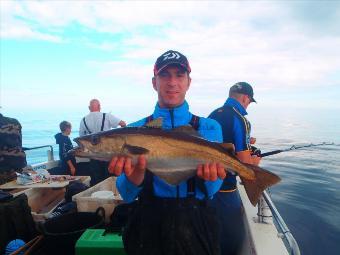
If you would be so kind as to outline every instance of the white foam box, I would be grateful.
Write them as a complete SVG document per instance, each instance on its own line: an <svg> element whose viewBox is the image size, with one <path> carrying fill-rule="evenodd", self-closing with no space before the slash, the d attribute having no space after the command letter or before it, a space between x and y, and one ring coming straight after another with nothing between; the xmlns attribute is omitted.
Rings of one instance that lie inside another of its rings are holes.
<svg viewBox="0 0 340 255"><path fill-rule="evenodd" d="M76 202L78 212L95 212L99 207L103 207L105 211L105 222L109 222L110 215L111 215L117 205L123 202L123 201L116 187L116 177L110 177L88 189L73 196L72 200ZM90 197L93 193L100 191L112 191L114 195L114 198L100 198Z"/></svg>
<svg viewBox="0 0 340 255"><path fill-rule="evenodd" d="M31 208L31 212L34 222L43 222L48 219L51 214L58 205L64 201L64 199L66 188L62 187L60 188L32 188L16 189L11 192L13 196L17 196L23 193L27 195L28 200L28 204ZM90 176L80 176L76 178L85 184L89 185L90 180Z"/></svg>
<svg viewBox="0 0 340 255"><path fill-rule="evenodd" d="M28 204L31 208L31 212L34 222L43 222L48 219L50 215L53 211L60 203L64 201L65 188L32 188L24 191L27 196L28 200Z"/></svg>

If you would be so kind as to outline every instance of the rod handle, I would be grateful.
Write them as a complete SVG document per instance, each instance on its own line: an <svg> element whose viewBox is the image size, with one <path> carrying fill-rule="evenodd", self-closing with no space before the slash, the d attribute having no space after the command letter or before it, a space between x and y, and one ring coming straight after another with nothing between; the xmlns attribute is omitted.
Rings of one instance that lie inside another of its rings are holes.
<svg viewBox="0 0 340 255"><path fill-rule="evenodd" d="M282 150L276 150L272 151L269 152L263 153L262 152L260 157L264 157L274 155L282 152Z"/></svg>

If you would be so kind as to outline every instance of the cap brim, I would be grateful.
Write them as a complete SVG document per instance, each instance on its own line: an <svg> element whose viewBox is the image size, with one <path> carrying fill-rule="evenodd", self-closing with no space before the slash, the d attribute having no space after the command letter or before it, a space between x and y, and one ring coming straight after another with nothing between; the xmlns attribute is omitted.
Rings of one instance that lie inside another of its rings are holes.
<svg viewBox="0 0 340 255"><path fill-rule="evenodd" d="M182 63L176 62L178 61L172 61L174 62L170 62L163 66L159 69L157 71L155 74L156 75L158 74L163 70L170 65L178 65L182 67L188 72L190 72L187 67L187 66Z"/></svg>
<svg viewBox="0 0 340 255"><path fill-rule="evenodd" d="M252 97L251 98L251 102L253 102L257 103L255 99Z"/></svg>

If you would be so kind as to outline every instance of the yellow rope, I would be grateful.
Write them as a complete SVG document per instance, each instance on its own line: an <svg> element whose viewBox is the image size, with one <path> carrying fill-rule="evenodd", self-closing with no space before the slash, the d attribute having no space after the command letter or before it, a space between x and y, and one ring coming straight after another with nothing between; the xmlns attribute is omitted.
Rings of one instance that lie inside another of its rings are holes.
<svg viewBox="0 0 340 255"><path fill-rule="evenodd" d="M237 188L230 190L219 190L219 192L228 193L229 193L233 192L237 190Z"/></svg>

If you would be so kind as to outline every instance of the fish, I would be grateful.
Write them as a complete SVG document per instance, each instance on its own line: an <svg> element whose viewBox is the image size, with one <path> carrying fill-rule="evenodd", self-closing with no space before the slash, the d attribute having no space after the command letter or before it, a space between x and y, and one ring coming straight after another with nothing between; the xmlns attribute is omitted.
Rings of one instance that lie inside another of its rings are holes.
<svg viewBox="0 0 340 255"><path fill-rule="evenodd" d="M280 181L280 177L273 173L257 166L243 163L235 156L233 144L223 144L209 141L199 136L198 132L190 126L184 126L169 130L165 130L161 129L161 120L157 119L141 127L131 127L119 128L78 137L73 140L79 145L68 152L74 156L104 161L109 161L115 156L125 156L130 157L136 162L138 155L145 155L147 160L147 169L167 183L171 185L176 185L196 175L198 164L203 164L207 162L218 162L222 164L227 171L231 171L239 175L244 186L250 202L255 206L264 190Z"/></svg>

